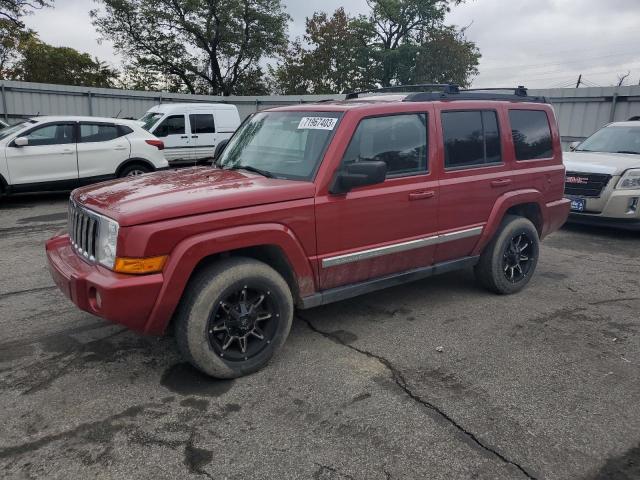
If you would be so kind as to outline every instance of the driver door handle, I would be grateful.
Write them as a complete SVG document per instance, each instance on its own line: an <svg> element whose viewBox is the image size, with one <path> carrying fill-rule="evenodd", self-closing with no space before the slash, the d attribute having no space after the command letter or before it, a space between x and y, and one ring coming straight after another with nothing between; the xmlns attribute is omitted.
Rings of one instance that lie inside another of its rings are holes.
<svg viewBox="0 0 640 480"><path fill-rule="evenodd" d="M184 135L179 138L184 139L190 138L186 135Z"/></svg>
<svg viewBox="0 0 640 480"><path fill-rule="evenodd" d="M74 154L75 152L75 150L71 149L64 149L62 152L62 154L67 155Z"/></svg>
<svg viewBox="0 0 640 480"><path fill-rule="evenodd" d="M424 191L420 192L414 192L409 194L409 200L413 201L414 200L429 199L434 197L435 195L435 191Z"/></svg>

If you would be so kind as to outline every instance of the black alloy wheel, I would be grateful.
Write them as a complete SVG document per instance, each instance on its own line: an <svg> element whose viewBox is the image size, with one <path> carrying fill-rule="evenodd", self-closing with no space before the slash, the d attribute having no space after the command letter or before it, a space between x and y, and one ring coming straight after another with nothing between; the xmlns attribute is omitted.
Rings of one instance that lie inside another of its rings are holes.
<svg viewBox="0 0 640 480"><path fill-rule="evenodd" d="M214 307L208 323L208 337L210 345L217 355L227 361L246 361L258 355L271 344L276 334L281 311L269 288L257 285L244 285L240 287L232 287Z"/></svg>
<svg viewBox="0 0 640 480"><path fill-rule="evenodd" d="M510 282L515 284L521 281L528 276L534 259L532 249L533 242L526 233L520 232L512 237L506 246L503 256L503 269L506 279Z"/></svg>

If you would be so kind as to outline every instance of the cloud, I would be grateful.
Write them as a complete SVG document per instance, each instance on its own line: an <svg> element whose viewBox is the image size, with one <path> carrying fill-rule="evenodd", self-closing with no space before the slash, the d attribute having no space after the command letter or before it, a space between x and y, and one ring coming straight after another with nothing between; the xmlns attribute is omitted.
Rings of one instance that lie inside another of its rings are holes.
<svg viewBox="0 0 640 480"><path fill-rule="evenodd" d="M637 84L640 79L640 52L635 47L640 40L640 30L637 26L640 19L640 0L468 0L463 4L453 8L447 19L449 23L467 27L467 37L478 45L482 54L480 74L473 83L477 87L523 85L534 87L545 87L574 84L580 72L588 83L608 85L617 80L617 75L631 71L631 81ZM121 61L109 42L97 43L98 36L90 22L88 11L96 5L85 0L56 0L55 8L38 11L27 19L27 24L39 33L42 40L55 45L65 45L96 56L115 65ZM283 0L286 10L294 18L288 29L292 38L304 34L305 18L321 9L330 13L342 6L352 15L368 12L366 0L324 0L320 2L309 2L297 0Z"/></svg>

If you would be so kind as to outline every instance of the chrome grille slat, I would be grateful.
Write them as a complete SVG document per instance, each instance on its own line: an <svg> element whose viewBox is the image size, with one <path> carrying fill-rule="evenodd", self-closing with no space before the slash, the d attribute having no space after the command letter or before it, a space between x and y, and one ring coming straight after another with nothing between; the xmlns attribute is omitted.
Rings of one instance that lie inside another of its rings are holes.
<svg viewBox="0 0 640 480"><path fill-rule="evenodd" d="M69 234L72 245L75 251L82 257L91 262L96 262L96 252L98 231L99 219L97 215L70 201L68 219Z"/></svg>

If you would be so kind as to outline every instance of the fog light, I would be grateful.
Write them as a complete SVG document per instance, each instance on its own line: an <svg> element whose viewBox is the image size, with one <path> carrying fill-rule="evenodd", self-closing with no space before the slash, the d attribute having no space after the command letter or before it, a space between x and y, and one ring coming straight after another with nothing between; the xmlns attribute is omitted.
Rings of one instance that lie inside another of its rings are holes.
<svg viewBox="0 0 640 480"><path fill-rule="evenodd" d="M121 273L139 275L155 273L162 271L168 257L166 256L157 256L159 257L141 258L116 258L114 268L114 272Z"/></svg>
<svg viewBox="0 0 640 480"><path fill-rule="evenodd" d="M639 197L632 197L629 202L629 206L628 209L627 214L635 214L638 208L639 201Z"/></svg>

